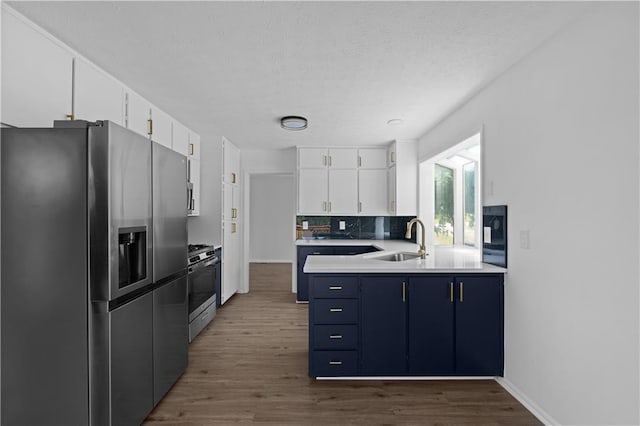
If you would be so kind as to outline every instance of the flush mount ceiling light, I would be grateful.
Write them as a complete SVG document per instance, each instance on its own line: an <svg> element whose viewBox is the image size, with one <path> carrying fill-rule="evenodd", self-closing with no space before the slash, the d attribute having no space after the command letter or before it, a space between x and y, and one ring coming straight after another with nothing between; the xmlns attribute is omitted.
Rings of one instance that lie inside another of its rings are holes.
<svg viewBox="0 0 640 426"><path fill-rule="evenodd" d="M403 120L399 118L395 118L387 121L387 124L393 126L399 125L403 123Z"/></svg>
<svg viewBox="0 0 640 426"><path fill-rule="evenodd" d="M298 131L299 130L303 130L307 128L307 119L303 117L299 116L288 116L281 118L280 123L282 128L288 130Z"/></svg>

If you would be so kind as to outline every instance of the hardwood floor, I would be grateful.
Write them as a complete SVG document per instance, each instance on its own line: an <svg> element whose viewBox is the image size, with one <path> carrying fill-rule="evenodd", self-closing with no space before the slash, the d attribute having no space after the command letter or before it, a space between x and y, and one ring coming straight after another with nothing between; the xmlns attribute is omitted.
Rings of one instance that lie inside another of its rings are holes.
<svg viewBox="0 0 640 426"><path fill-rule="evenodd" d="M251 293L235 295L219 310L215 320L191 343L189 365L186 372L146 420L145 425L164 424L189 425L234 425L247 424L270 425L474 425L539 425L539 421L494 381L389 381L318 381L307 377L307 305L295 303L295 295L290 292L291 264L252 264L250 268Z"/></svg>

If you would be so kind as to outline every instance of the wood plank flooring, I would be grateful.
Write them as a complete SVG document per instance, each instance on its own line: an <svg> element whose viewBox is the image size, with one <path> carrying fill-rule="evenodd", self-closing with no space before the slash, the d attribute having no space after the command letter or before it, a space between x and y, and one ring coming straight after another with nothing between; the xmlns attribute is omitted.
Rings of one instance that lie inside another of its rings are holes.
<svg viewBox="0 0 640 426"><path fill-rule="evenodd" d="M290 292L291 264L252 264L250 268L250 293L234 295L219 311L215 319L191 344L187 371L145 421L145 425L167 424L178 425L462 425L540 425L539 421L494 381L317 381L307 376L307 305L295 303L295 295Z"/></svg>

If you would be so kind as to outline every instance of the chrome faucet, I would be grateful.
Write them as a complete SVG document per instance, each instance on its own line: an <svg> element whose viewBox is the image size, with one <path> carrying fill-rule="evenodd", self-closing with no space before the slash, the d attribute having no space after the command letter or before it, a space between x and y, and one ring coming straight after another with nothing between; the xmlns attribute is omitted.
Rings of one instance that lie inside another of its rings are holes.
<svg viewBox="0 0 640 426"><path fill-rule="evenodd" d="M426 259L427 254L425 244L425 226L419 219L415 218L407 223L407 228L405 236L406 239L411 239L411 234L412 228L415 223L419 223L421 226L421 241L418 253L421 259Z"/></svg>

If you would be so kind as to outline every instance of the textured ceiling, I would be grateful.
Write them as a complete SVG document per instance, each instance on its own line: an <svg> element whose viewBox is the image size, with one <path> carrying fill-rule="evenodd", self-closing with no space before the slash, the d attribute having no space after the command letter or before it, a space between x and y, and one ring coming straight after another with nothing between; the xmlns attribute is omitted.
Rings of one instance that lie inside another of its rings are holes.
<svg viewBox="0 0 640 426"><path fill-rule="evenodd" d="M131 2L9 2L10 5L203 136L223 134L243 149L282 148L297 145L379 145L397 138L417 138L490 81L586 10L586 3L577 2ZM278 118L285 115L305 115L309 120L308 130L288 133L279 127ZM385 124L394 117L405 121L400 127Z"/></svg>

